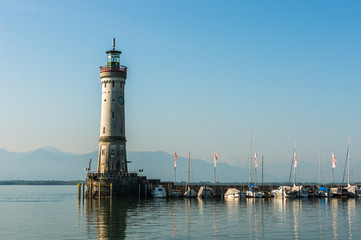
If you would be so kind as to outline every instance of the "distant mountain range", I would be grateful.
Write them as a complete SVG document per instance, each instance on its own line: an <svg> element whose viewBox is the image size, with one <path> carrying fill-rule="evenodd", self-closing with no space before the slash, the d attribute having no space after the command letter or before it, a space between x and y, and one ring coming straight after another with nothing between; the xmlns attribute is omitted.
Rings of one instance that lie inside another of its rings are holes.
<svg viewBox="0 0 361 240"><path fill-rule="evenodd" d="M88 166L89 159L92 158L92 171L96 170L98 151L85 154L77 154L62 152L53 147L46 147L27 152L11 152L4 149L0 149L0 180L83 180L87 177L84 169ZM148 179L160 179L163 181L174 181L174 159L173 155L161 151L153 152L133 152L129 151L127 157L130 162L128 166L129 170L139 172L139 168L144 170L139 174L147 176ZM223 183L242 182L248 182L249 176L249 169L231 166L226 163L218 162L216 172L216 180ZM191 182L213 182L213 163L198 159L191 159ZM279 163L264 163L264 182L286 182L289 178L290 164ZM297 180L303 182L312 182L317 181L317 165L306 162L303 162L303 167L297 170ZM177 167L177 182L186 181L187 177L188 158L179 156ZM343 166L340 166L335 177L335 181L342 181ZM259 166L257 174L258 183L261 181L261 169ZM325 175L325 182L330 181L331 177L330 173ZM353 172L357 173L360 168L359 163ZM251 176L253 182L254 177L254 169L251 169Z"/></svg>

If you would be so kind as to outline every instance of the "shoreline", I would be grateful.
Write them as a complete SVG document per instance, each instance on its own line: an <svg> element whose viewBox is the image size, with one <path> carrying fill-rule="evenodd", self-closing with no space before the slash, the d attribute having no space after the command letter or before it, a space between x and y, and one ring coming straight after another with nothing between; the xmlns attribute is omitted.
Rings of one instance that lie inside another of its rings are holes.
<svg viewBox="0 0 361 240"><path fill-rule="evenodd" d="M0 185L76 185L79 183L85 183L85 181L83 180L0 180Z"/></svg>

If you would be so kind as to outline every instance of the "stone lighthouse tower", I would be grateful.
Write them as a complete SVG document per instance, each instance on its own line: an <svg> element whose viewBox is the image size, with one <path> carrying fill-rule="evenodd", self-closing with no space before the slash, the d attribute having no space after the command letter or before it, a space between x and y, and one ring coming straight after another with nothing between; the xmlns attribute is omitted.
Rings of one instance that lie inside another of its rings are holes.
<svg viewBox="0 0 361 240"><path fill-rule="evenodd" d="M138 176L137 172L128 171L126 149L124 102L125 104L124 91L127 74L127 67L120 65L120 59L121 51L115 50L115 39L113 39L113 50L106 51L107 57L107 64L100 67L100 76L102 96L101 99L101 114L100 129L99 148L97 168L97 172L91 172L89 166L86 180L87 190L86 195L88 199L96 198L131 197L149 195L152 188L152 184L157 184L161 181L159 179L149 180L144 176ZM142 172L141 168L138 172Z"/></svg>
<svg viewBox="0 0 361 240"><path fill-rule="evenodd" d="M100 67L100 79L102 88L101 113L99 147L99 151L97 169L97 173L109 174L122 173L128 173L127 165L126 150L125 125L124 102L124 91L127 74L127 67L120 65L120 59L121 51L115 50L115 40L113 37L113 50L106 51L107 57L107 65Z"/></svg>

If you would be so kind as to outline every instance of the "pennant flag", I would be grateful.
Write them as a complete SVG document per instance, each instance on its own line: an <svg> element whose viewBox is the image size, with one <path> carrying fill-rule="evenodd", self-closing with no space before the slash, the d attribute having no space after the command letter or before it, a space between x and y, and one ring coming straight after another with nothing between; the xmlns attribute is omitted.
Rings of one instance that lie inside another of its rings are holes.
<svg viewBox="0 0 361 240"><path fill-rule="evenodd" d="M258 166L257 159L257 153L255 151L255 168L259 167Z"/></svg>
<svg viewBox="0 0 361 240"><path fill-rule="evenodd" d="M297 166L297 159L296 152L294 152L294 168L298 167Z"/></svg>
<svg viewBox="0 0 361 240"><path fill-rule="evenodd" d="M334 153L332 153L332 168L335 168L336 166L336 159Z"/></svg>
<svg viewBox="0 0 361 240"><path fill-rule="evenodd" d="M214 154L214 168L216 168L217 155L215 151Z"/></svg>
<svg viewBox="0 0 361 240"><path fill-rule="evenodd" d="M178 156L177 155L175 151L174 158L174 167L178 166L177 165Z"/></svg>

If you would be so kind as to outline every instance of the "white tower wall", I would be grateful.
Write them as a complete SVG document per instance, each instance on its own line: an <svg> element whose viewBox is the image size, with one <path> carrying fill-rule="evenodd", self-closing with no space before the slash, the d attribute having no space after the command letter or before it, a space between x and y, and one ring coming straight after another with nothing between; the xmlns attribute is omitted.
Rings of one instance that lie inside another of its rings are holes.
<svg viewBox="0 0 361 240"><path fill-rule="evenodd" d="M100 76L102 89L101 110L100 132L99 145L98 165L97 169L97 173L110 174L124 173L128 172L127 166L126 149L124 103L124 92L126 77L126 67L119 65L118 58L114 58L116 62L110 61L107 66L101 67ZM121 53L113 49L113 51L108 51L108 58Z"/></svg>
<svg viewBox="0 0 361 240"><path fill-rule="evenodd" d="M125 128L124 107L124 103L122 104L119 103L119 98L123 98L124 102L124 92L125 78L115 78L105 77L101 79L102 89L102 99L101 114L100 133L100 137L107 136L114 136L125 137Z"/></svg>

